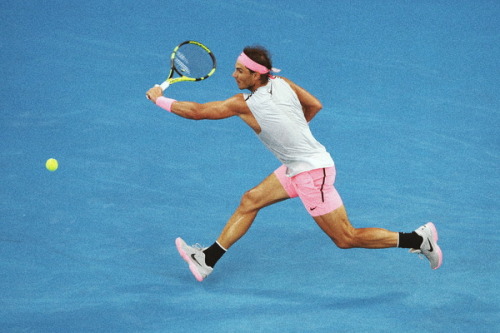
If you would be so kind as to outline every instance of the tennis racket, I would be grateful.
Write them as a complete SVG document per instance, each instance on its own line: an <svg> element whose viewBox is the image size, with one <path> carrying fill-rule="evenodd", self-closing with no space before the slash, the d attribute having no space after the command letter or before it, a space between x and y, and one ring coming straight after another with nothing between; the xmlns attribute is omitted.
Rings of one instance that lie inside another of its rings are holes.
<svg viewBox="0 0 500 333"><path fill-rule="evenodd" d="M168 78L163 83L159 85L164 92L171 84L184 81L190 81L194 82L203 80L213 75L216 69L216 58L210 49L203 44L195 41L188 40L175 47L170 57L170 70ZM174 79L174 74L180 75Z"/></svg>

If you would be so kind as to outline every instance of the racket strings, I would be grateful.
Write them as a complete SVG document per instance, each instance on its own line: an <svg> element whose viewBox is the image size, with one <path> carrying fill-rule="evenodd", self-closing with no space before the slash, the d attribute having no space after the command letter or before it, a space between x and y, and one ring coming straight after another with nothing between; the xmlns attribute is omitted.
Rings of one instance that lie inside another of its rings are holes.
<svg viewBox="0 0 500 333"><path fill-rule="evenodd" d="M187 44L180 47L175 56L174 61L174 65L175 69L180 75L192 78L201 78L205 76L212 70L214 66L214 62L212 58L208 52L201 47L194 44Z"/></svg>

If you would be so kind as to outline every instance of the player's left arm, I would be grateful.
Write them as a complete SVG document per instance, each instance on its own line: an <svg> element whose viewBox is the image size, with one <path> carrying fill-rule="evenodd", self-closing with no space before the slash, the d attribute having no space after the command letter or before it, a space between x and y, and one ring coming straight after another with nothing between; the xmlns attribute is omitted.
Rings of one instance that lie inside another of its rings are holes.
<svg viewBox="0 0 500 333"><path fill-rule="evenodd" d="M283 79L290 85L297 95L302 106L305 117L307 122L310 122L314 117L322 108L322 103L313 95L303 88L288 79L281 77Z"/></svg>
<svg viewBox="0 0 500 333"><path fill-rule="evenodd" d="M170 101L167 110L179 116L187 119L198 120L207 119L212 120L223 119L238 115L239 116L242 110L245 105L242 105L241 100L238 96L234 96L224 101L217 101L205 103L199 103L187 101L178 101L170 99ZM146 94L151 101L164 108L165 103L161 103L167 100L163 97L163 91L158 87L153 87ZM162 102L160 98L164 98Z"/></svg>
<svg viewBox="0 0 500 333"><path fill-rule="evenodd" d="M205 103L200 103L184 101L176 101L172 103L171 112L186 119L199 120L207 119L208 120L214 120L223 119L238 115L238 113L234 111L234 109L229 106L227 101L217 101Z"/></svg>

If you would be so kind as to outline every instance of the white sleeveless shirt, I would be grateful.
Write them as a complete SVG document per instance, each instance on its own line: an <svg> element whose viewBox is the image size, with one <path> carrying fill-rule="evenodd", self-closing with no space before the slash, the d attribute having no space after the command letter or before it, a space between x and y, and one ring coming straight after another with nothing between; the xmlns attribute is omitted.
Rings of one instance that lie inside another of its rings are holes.
<svg viewBox="0 0 500 333"><path fill-rule="evenodd" d="M280 78L270 78L268 84L259 88L252 94L244 94L245 100L261 129L258 137L271 152L287 167L287 175L291 177L303 172L326 167L330 167L334 165L333 159L323 146L313 137L305 117L299 100L296 94L287 82Z"/></svg>

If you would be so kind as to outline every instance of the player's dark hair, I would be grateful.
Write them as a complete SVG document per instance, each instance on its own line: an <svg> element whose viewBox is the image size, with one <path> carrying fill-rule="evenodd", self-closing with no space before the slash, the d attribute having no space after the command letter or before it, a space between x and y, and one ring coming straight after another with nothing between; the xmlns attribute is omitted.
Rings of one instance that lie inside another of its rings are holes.
<svg viewBox="0 0 500 333"><path fill-rule="evenodd" d="M273 68L272 67L272 61L270 52L264 47L259 45L253 46L248 46L244 48L243 52L251 59L259 64L264 66L269 69ZM266 83L269 78L268 74L261 74L260 79L262 83ZM255 71L249 69L252 73Z"/></svg>

